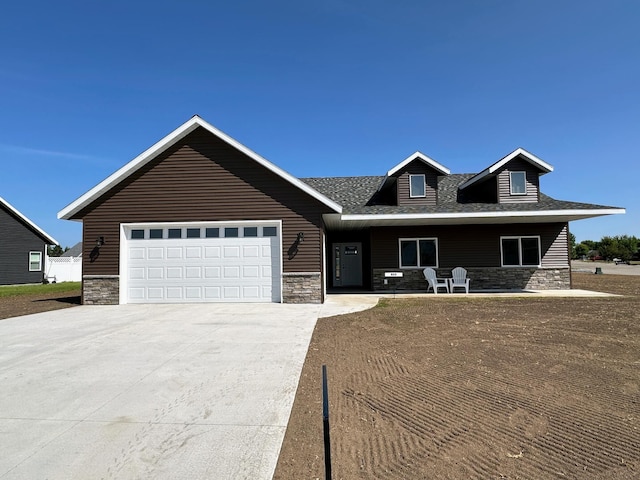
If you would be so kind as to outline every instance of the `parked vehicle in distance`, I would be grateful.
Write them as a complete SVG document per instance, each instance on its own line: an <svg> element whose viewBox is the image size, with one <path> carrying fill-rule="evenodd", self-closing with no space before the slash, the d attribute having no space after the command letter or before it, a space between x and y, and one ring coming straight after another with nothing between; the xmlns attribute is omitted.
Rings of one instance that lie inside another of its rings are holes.
<svg viewBox="0 0 640 480"><path fill-rule="evenodd" d="M629 262L619 258L614 258L613 261L616 265L623 264L629 264Z"/></svg>

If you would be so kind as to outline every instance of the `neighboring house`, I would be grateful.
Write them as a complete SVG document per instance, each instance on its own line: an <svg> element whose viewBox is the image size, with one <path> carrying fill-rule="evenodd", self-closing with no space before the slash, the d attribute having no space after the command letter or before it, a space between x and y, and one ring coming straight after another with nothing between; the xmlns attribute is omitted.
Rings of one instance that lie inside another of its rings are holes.
<svg viewBox="0 0 640 480"><path fill-rule="evenodd" d="M79 242L58 257L48 257L47 262L46 278L50 282L78 282L82 281L82 242Z"/></svg>
<svg viewBox="0 0 640 480"><path fill-rule="evenodd" d="M82 257L82 242L79 242L60 255L60 257L72 257L77 258Z"/></svg>
<svg viewBox="0 0 640 480"><path fill-rule="evenodd" d="M44 273L48 245L57 245L57 241L45 232L0 196L0 257L0 285L26 284L33 283L42 283L44 279Z"/></svg>
<svg viewBox="0 0 640 480"><path fill-rule="evenodd" d="M59 212L58 218L83 221L83 298L85 303L218 302L322 302L328 289L343 287L375 291L396 288L427 290L422 270L431 265L444 277L457 265L468 269L473 289L570 288L568 221L623 212L625 209L555 200L539 192L539 177L553 170L549 164L519 148L478 174L458 175L418 151L392 168L384 176L297 179L196 116L195 116Z"/></svg>

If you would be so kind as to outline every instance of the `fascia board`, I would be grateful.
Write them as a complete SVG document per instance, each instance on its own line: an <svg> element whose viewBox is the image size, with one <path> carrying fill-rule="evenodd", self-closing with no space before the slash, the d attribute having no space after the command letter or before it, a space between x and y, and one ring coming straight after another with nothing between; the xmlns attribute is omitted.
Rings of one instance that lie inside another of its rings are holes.
<svg viewBox="0 0 640 480"><path fill-rule="evenodd" d="M0 196L0 204L4 205L5 207L15 215L24 223L34 230L40 235L47 241L49 245L59 245L59 242L52 237L34 223L20 212L8 202Z"/></svg>
<svg viewBox="0 0 640 480"><path fill-rule="evenodd" d="M386 175L383 179L378 189L379 192L383 187L387 181L387 179L391 177L396 173L403 168L408 164L417 159L430 166L439 172L445 175L449 175L451 173L449 169L419 151L416 151L401 162L388 171Z"/></svg>
<svg viewBox="0 0 640 480"><path fill-rule="evenodd" d="M555 169L551 165L532 154L521 148L518 148L475 176L460 185L459 189L462 190L475 183L476 183L485 177L494 173L501 168L507 163L516 157L522 155L528 161L539 168L545 173L550 173Z"/></svg>
<svg viewBox="0 0 640 480"><path fill-rule="evenodd" d="M354 221L372 221L403 220L456 219L508 218L509 217L566 217L577 216L585 218L607 215L620 214L625 214L627 210L618 208L612 208L610 209L595 209L585 210L581 209L565 210L529 211L491 212L455 213L413 214L351 214L341 215L340 219L345 222Z"/></svg>
<svg viewBox="0 0 640 480"><path fill-rule="evenodd" d="M281 169L196 115L149 148L80 197L60 211L57 215L59 219L68 219L126 178L145 165L159 154L180 140L199 127L204 128L230 145L248 156L258 163L327 206L338 213L342 212L342 207L295 177Z"/></svg>

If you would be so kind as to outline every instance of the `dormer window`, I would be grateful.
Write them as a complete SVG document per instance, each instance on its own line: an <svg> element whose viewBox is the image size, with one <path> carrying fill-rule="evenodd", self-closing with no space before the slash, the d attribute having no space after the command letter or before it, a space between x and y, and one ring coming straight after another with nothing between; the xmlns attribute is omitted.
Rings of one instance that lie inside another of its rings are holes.
<svg viewBox="0 0 640 480"><path fill-rule="evenodd" d="M410 188L410 198L422 197L426 197L426 183L424 174L418 174L409 176Z"/></svg>
<svg viewBox="0 0 640 480"><path fill-rule="evenodd" d="M526 172L519 171L510 172L510 191L511 195L526 195Z"/></svg>

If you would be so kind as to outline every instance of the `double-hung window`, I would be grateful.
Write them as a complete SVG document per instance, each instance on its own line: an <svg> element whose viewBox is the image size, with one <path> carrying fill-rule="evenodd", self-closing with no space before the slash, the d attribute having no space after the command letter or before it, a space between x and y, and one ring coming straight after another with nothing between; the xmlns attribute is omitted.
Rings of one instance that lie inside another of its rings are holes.
<svg viewBox="0 0 640 480"><path fill-rule="evenodd" d="M511 195L526 195L526 172L518 171L510 172L510 191Z"/></svg>
<svg viewBox="0 0 640 480"><path fill-rule="evenodd" d="M501 254L503 267L514 266L540 266L541 262L540 247L540 238L536 236L528 237L501 237Z"/></svg>
<svg viewBox="0 0 640 480"><path fill-rule="evenodd" d="M417 174L409 176L410 188L410 198L421 197L426 197L426 182L424 174Z"/></svg>
<svg viewBox="0 0 640 480"><path fill-rule="evenodd" d="M399 239L399 246L400 268L413 268L438 267L438 247L436 238L415 238L411 239Z"/></svg>
<svg viewBox="0 0 640 480"><path fill-rule="evenodd" d="M29 271L41 271L42 269L42 252L38 251L30 251L29 254Z"/></svg>

